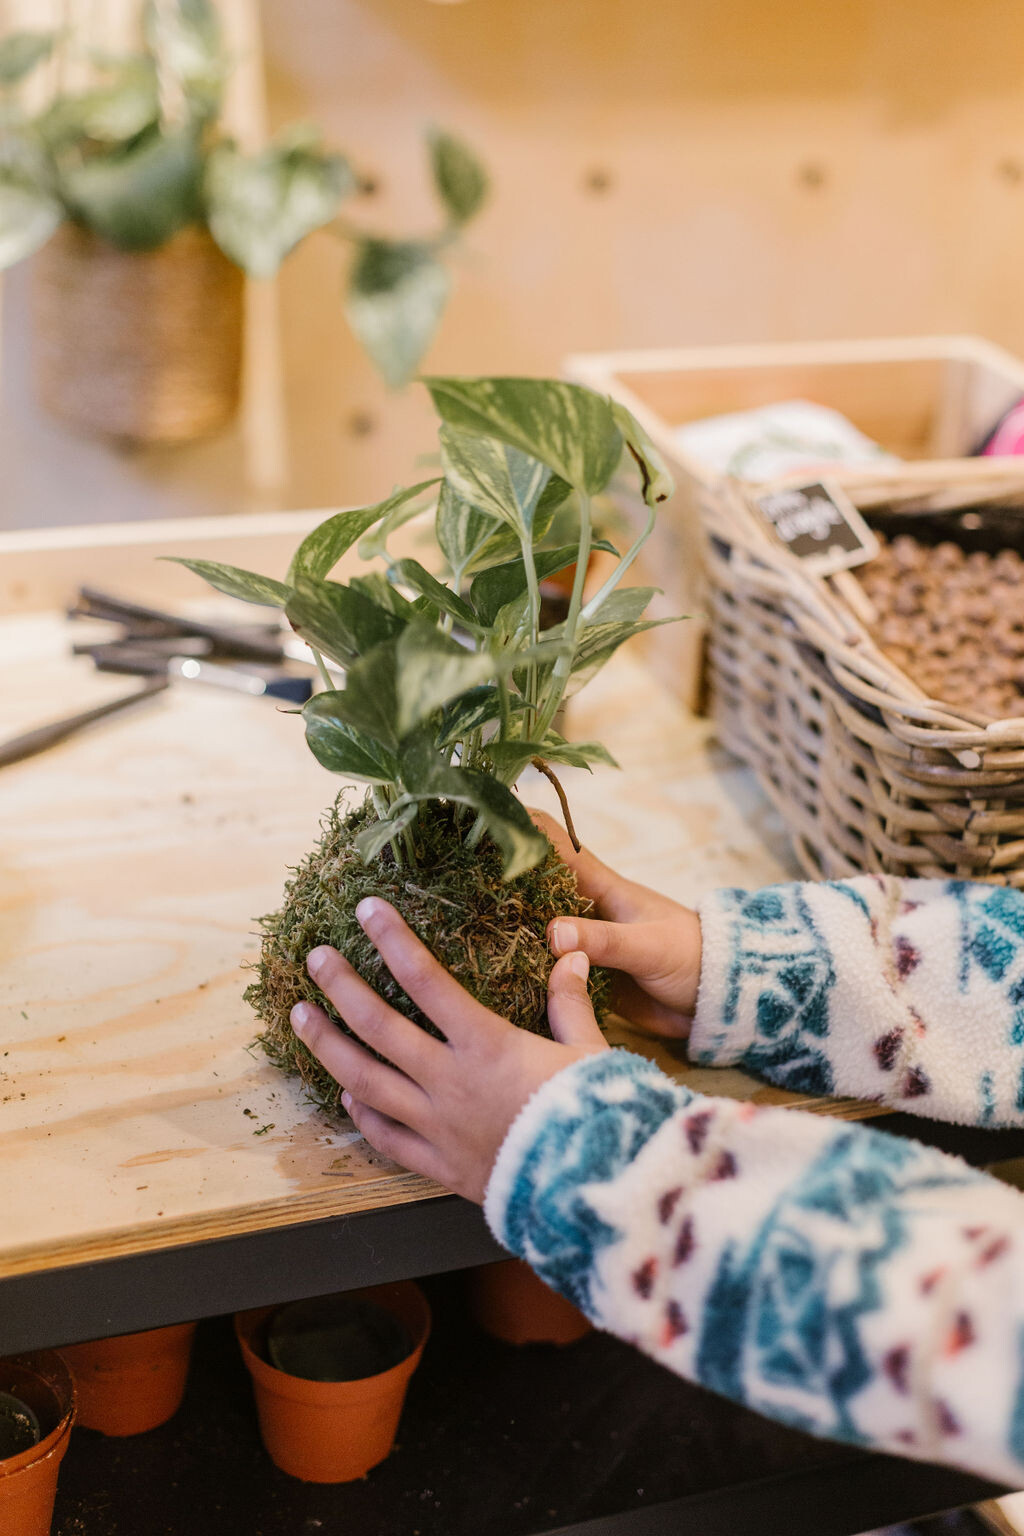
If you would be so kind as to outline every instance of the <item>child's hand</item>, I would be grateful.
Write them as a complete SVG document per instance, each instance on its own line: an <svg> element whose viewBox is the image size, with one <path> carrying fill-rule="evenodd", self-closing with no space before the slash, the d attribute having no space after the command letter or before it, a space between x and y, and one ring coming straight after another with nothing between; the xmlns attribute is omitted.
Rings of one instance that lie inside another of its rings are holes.
<svg viewBox="0 0 1024 1536"><path fill-rule="evenodd" d="M548 927L550 951L558 957L580 949L594 962L617 972L612 995L614 1008L625 1017L661 1036L688 1038L696 1003L701 961L701 932L698 914L668 898L618 875L585 849L577 854L561 826L542 811L530 811L536 823L549 838L562 859L575 871L581 893L593 900L600 919L556 918Z"/></svg>
<svg viewBox="0 0 1024 1536"><path fill-rule="evenodd" d="M589 967L584 954L565 954L552 969L548 993L548 1018L555 1040L549 1040L516 1028L475 1001L440 965L387 902L372 897L360 903L355 914L402 988L447 1037L439 1041L386 1004L336 950L323 945L308 956L307 969L352 1031L387 1060L382 1062L336 1027L317 1005L300 1002L290 1013L295 1033L347 1091L341 1100L360 1132L382 1153L476 1202L481 1202L500 1146L517 1112L544 1081L577 1059L607 1048L590 1005L586 982Z"/></svg>

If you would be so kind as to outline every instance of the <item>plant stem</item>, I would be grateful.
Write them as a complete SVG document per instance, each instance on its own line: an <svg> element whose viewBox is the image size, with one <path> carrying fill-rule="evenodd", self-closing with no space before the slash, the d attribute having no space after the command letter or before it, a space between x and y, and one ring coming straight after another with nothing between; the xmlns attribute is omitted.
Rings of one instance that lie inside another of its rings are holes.
<svg viewBox="0 0 1024 1536"><path fill-rule="evenodd" d="M580 494L580 531L576 567L571 597L563 634L565 649L554 662L547 697L535 727L535 738L542 742L561 701L571 673L577 631L581 617L582 597L590 557L592 534L591 497Z"/></svg>
<svg viewBox="0 0 1024 1536"><path fill-rule="evenodd" d="M510 736L510 724L511 718L509 690L507 677L502 673L498 678L497 684L499 692L499 696L501 713L498 740L507 741Z"/></svg>
<svg viewBox="0 0 1024 1536"><path fill-rule="evenodd" d="M390 808L387 790L384 786L373 785L371 792L374 806L379 820L386 821L388 817ZM403 863L403 858L396 839L392 838L389 843L397 866L401 867Z"/></svg>
<svg viewBox="0 0 1024 1536"><path fill-rule="evenodd" d="M560 782L548 764L539 757L535 756L532 760L532 766L550 781L554 788L559 800L567 832L576 852L581 851L581 844L575 830L567 798Z"/></svg>
<svg viewBox="0 0 1024 1536"><path fill-rule="evenodd" d="M538 645L540 630L540 595L533 549L532 538L524 537L520 540L528 591L530 623L530 647L534 649ZM527 697L529 708L527 715L527 736L532 733L538 707L537 688L537 666L535 660L528 662L527 677Z"/></svg>
<svg viewBox="0 0 1024 1536"><path fill-rule="evenodd" d="M619 582L634 561L653 530L656 516L654 507L647 507L647 522L644 529L615 569L589 601L583 611L584 621L588 621Z"/></svg>
<svg viewBox="0 0 1024 1536"><path fill-rule="evenodd" d="M465 844L466 848L472 850L477 846L482 836L485 829L485 821L482 814L478 814L465 840Z"/></svg>
<svg viewBox="0 0 1024 1536"><path fill-rule="evenodd" d="M415 844L412 834L412 828L407 826L403 830L402 836L406 854L407 861L410 867L416 868Z"/></svg>
<svg viewBox="0 0 1024 1536"><path fill-rule="evenodd" d="M333 690L335 685L326 667L322 654L310 645L310 649L314 658L324 685L325 690Z"/></svg>

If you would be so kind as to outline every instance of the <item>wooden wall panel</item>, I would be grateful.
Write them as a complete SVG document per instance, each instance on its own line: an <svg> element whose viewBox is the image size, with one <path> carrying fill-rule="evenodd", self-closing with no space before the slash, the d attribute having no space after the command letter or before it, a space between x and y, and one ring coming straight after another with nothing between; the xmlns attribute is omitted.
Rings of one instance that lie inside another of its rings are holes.
<svg viewBox="0 0 1024 1536"><path fill-rule="evenodd" d="M384 230L428 228L433 215L418 138L428 121L449 125L477 145L495 174L494 198L460 254L458 292L429 366L460 371L554 371L569 350L973 330L1024 353L1024 310L1018 297L1020 240L1024 225L1024 11L1016 0L831 0L715 0L476 0L444 5L425 0L260 0L271 125L300 117L316 120L378 180L381 190L352 204L352 216ZM279 282L291 465L280 499L292 507L374 497L414 471L414 456L431 441L427 411L415 392L389 397L346 329L338 300L344 258L335 239L316 236L290 260ZM135 459L116 476L94 474L116 493L118 515L154 506L162 513L260 505L241 451L228 439L175 456ZM60 483L59 459L24 474L38 493L32 516L53 521Z"/></svg>

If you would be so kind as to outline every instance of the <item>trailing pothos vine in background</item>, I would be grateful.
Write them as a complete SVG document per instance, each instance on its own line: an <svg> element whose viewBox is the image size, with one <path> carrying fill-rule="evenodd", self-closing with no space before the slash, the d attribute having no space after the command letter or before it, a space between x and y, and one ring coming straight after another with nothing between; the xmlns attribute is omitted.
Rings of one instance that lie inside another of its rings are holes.
<svg viewBox="0 0 1024 1536"><path fill-rule="evenodd" d="M431 172L442 211L442 227L427 237L394 239L338 219L340 206L361 184L345 157L324 147L318 130L305 124L282 129L262 152L246 155L223 130L220 120L230 63L213 0L146 0L140 11L140 49L123 57L98 56L72 34L21 30L0 39L0 269L10 266L40 249L65 219L87 228L117 248L130 251L156 250L187 226L202 223L225 254L252 277L269 278L293 249L314 230L329 227L354 248L344 304L350 324L388 383L397 386L409 380L434 335L451 287L444 254L487 197L487 176L471 151L450 133L433 132L428 139ZM23 87L29 77L55 53L87 62L96 80L89 89L55 94L36 114L26 110Z"/></svg>
<svg viewBox="0 0 1024 1536"><path fill-rule="evenodd" d="M659 622L642 618L655 589L620 585L654 526L655 507L671 492L671 481L641 427L623 407L581 386L552 380L431 378L425 381L440 417L442 476L395 492L380 504L339 513L323 522L299 546L284 582L206 560L181 561L219 590L247 601L277 606L315 654L345 671L342 689L323 668L324 688L302 708L308 744L319 762L334 773L368 783L373 806L354 842L367 863L388 847L394 866L418 864L417 821L425 804L440 801L464 810L459 835L470 848L487 832L500 850L507 880L540 864L550 849L511 789L527 764L584 766L613 762L602 744L567 742L553 727L560 705L629 638ZM592 534L591 501L604 490L625 455L638 472L647 524L594 594L585 597L584 584L592 549L619 553ZM434 527L451 575L443 582L413 558L392 556L387 543L394 531L424 508L435 497ZM553 629L540 629L540 582L572 564L576 570L566 618ZM361 555L383 559L385 569L334 582L329 575L341 557L358 542ZM544 546L553 518L575 492L576 539L553 548Z"/></svg>

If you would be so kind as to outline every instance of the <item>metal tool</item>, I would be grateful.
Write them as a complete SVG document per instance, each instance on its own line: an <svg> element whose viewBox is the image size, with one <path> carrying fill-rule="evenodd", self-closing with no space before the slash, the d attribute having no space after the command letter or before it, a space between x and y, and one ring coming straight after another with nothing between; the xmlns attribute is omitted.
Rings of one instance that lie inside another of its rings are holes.
<svg viewBox="0 0 1024 1536"><path fill-rule="evenodd" d="M0 767L19 761L43 751L57 744L93 722L132 705L163 691L169 686L168 677L152 677L139 690L70 716L48 723L0 744Z"/></svg>

